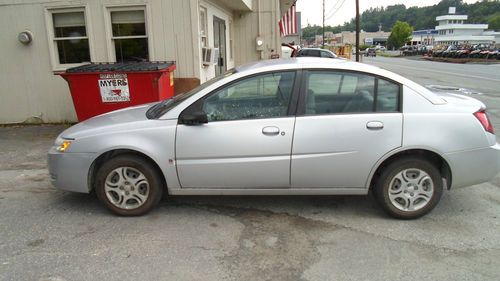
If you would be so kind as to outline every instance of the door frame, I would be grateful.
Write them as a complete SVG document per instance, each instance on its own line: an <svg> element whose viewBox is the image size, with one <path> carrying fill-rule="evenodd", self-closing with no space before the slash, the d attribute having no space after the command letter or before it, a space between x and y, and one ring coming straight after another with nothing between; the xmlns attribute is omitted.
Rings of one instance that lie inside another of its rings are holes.
<svg viewBox="0 0 500 281"><path fill-rule="evenodd" d="M217 59L217 63L215 66L215 76L219 76L227 71L227 39L226 32L227 28L225 20L214 15L213 18L214 47L215 47L216 37L218 37L219 44L218 49L219 47L219 55ZM219 26L223 26L223 30L222 33L219 27L217 30L215 27L218 23ZM223 42L221 42L221 35L223 35ZM216 30L220 32L217 34ZM222 66L221 64L222 61Z"/></svg>

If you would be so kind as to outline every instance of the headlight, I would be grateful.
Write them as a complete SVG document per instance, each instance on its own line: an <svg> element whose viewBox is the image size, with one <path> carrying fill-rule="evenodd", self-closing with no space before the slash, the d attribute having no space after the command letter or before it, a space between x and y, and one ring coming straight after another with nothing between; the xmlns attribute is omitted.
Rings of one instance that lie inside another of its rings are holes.
<svg viewBox="0 0 500 281"><path fill-rule="evenodd" d="M64 152L69 148L71 144L74 139L57 138L55 144L56 149L60 152Z"/></svg>

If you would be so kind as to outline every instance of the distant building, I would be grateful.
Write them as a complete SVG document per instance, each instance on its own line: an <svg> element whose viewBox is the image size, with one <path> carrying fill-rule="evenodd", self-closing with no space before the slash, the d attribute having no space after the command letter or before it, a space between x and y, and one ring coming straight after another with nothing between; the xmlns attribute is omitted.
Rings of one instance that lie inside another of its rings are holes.
<svg viewBox="0 0 500 281"><path fill-rule="evenodd" d="M413 32L411 40L411 45L434 45L435 39L435 37L438 33L438 31L434 29L427 29L425 30L418 30Z"/></svg>
<svg viewBox="0 0 500 281"><path fill-rule="evenodd" d="M500 43L500 32L488 30L488 24L467 24L468 15L457 15L455 7L450 7L448 14L436 17L438 24L435 29L419 30L413 32L411 40L410 39L411 45L446 45L477 44L496 44Z"/></svg>
<svg viewBox="0 0 500 281"><path fill-rule="evenodd" d="M385 46L387 42L390 32L379 31L375 32L366 32L361 29L360 36L360 44L376 45L380 45ZM345 31L340 33L335 34L335 41L340 44L349 44L354 45L356 38L356 33L349 31Z"/></svg>
<svg viewBox="0 0 500 281"><path fill-rule="evenodd" d="M455 7L450 7L449 10L448 15L442 15L435 18L439 25L434 28L437 32L434 39L435 44L441 45L478 44L482 43L487 44L495 44L495 36L485 32L488 28L488 24L472 24L466 23L468 16L466 15L457 15Z"/></svg>

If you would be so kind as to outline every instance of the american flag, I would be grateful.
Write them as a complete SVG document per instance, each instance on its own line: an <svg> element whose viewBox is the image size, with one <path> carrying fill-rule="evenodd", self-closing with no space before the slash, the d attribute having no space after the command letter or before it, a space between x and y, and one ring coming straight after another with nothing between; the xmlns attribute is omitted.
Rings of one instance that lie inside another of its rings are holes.
<svg viewBox="0 0 500 281"><path fill-rule="evenodd" d="M296 5L296 1L294 1L290 8L287 11L283 16L279 22L279 24L280 32L281 36L286 36L292 34L296 34L297 32L297 26Z"/></svg>

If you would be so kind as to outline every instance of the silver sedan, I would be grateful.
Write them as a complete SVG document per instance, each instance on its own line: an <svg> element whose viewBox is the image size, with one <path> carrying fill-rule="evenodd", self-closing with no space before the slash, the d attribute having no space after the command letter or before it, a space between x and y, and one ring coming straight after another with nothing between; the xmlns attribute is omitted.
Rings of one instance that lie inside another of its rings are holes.
<svg viewBox="0 0 500 281"><path fill-rule="evenodd" d="M431 211L439 201L444 189L473 185L490 180L500 171L500 149L483 103L469 97L450 94L437 94L401 76L376 67L346 61L315 58L298 58L285 60L262 61L239 67L205 83L188 93L156 103L124 109L101 115L78 124L62 132L49 152L48 158L51 181L59 189L87 193L94 190L104 205L116 214L127 216L141 215L151 210L162 198L162 194L181 195L365 195L372 190L381 206L389 215L404 219L417 218Z"/></svg>

